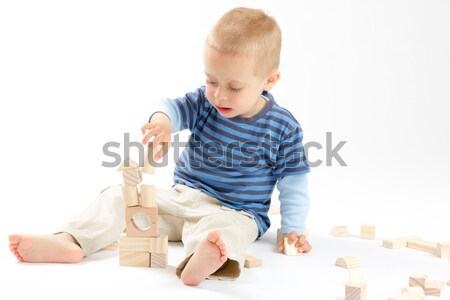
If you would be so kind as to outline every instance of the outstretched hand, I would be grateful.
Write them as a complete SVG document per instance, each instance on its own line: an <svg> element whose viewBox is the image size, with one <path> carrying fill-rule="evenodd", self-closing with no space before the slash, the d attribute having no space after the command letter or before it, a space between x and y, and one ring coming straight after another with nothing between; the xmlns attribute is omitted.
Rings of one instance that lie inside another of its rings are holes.
<svg viewBox="0 0 450 300"><path fill-rule="evenodd" d="M143 125L141 129L143 136L142 144L146 145L153 136L151 147L155 149L158 145L162 145L162 149L157 153L152 154L156 162L165 155L168 151L171 139L171 122L169 118L165 114L161 113L155 113L150 122Z"/></svg>
<svg viewBox="0 0 450 300"><path fill-rule="evenodd" d="M284 233L280 234L280 235L277 242L278 249L280 252L284 252L284 238L286 237L288 238L288 242L291 246L294 242L299 253L308 253L311 251L312 247L307 240L306 236L304 235L299 235L298 236L296 232L292 232L288 233Z"/></svg>

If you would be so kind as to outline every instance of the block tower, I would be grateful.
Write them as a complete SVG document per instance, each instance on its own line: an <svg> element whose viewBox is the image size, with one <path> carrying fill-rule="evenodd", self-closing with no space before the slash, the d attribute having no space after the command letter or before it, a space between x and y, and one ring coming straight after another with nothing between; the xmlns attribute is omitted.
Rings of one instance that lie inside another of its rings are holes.
<svg viewBox="0 0 450 300"><path fill-rule="evenodd" d="M156 189L154 185L141 184L142 180L142 172L153 176L155 168L154 165L153 154L158 152L161 148L152 149L149 147L144 164L141 169L135 161L128 159L124 160L118 171L122 172L124 184L122 185L122 189L125 205L126 232L121 235L119 242L119 264L122 266L132 266L158 268L165 268L167 263L168 235L158 235L158 209L156 201Z"/></svg>

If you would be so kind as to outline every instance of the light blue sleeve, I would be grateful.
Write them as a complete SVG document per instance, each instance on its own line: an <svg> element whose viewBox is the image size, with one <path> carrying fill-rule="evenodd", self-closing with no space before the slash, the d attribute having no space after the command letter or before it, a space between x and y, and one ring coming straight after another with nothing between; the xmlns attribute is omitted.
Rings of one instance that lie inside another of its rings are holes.
<svg viewBox="0 0 450 300"><path fill-rule="evenodd" d="M279 198L281 206L280 208L281 220L281 233L289 233L293 231L299 235L304 233L305 227L305 223L310 207L310 202L308 188L308 178L306 173L300 174L283 177L277 184L277 188L280 193Z"/></svg>
<svg viewBox="0 0 450 300"><path fill-rule="evenodd" d="M171 121L172 127L170 132L175 133L181 131L181 119L180 112L177 105L176 105L175 101L169 98L164 98L159 100L152 106L152 109L150 113L149 121L150 121L153 115L158 112L161 112L167 115Z"/></svg>

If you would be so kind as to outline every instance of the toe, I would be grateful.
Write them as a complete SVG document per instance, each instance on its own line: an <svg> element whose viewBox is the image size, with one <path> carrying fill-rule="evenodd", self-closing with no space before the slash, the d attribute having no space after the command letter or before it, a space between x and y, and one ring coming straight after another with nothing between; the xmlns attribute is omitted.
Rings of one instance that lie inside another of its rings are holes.
<svg viewBox="0 0 450 300"><path fill-rule="evenodd" d="M9 240L10 244L17 244L15 245L19 244L22 237L21 235L17 234L12 234L9 236Z"/></svg>
<svg viewBox="0 0 450 300"><path fill-rule="evenodd" d="M216 230L209 232L207 238L208 241L213 243L217 243L217 242L220 238L220 231Z"/></svg>

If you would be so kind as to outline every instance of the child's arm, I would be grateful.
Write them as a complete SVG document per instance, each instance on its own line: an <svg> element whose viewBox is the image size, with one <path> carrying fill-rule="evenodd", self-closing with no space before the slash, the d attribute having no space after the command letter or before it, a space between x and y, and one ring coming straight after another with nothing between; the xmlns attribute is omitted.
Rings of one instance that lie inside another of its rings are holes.
<svg viewBox="0 0 450 300"><path fill-rule="evenodd" d="M202 87L193 92L185 94L185 96L174 99L165 98L158 101L152 106L152 111L150 114L149 123L144 124L141 131L144 136L142 142L145 145L151 137L154 137L153 143L153 147L162 143L163 147L161 151L153 157L157 160L159 159L167 153L171 139L171 133L175 133L185 129L192 129L196 124L198 117L203 109L203 103L205 103L204 87Z"/></svg>
<svg viewBox="0 0 450 300"><path fill-rule="evenodd" d="M300 253L307 253L311 251L311 247L304 234L306 218L310 207L310 202L308 192L308 181L307 174L300 174L283 177L278 183L277 187L280 192L279 198L281 205L281 234L277 243L279 251L284 252L284 237L288 237L288 243L291 244L295 242L295 245Z"/></svg>

